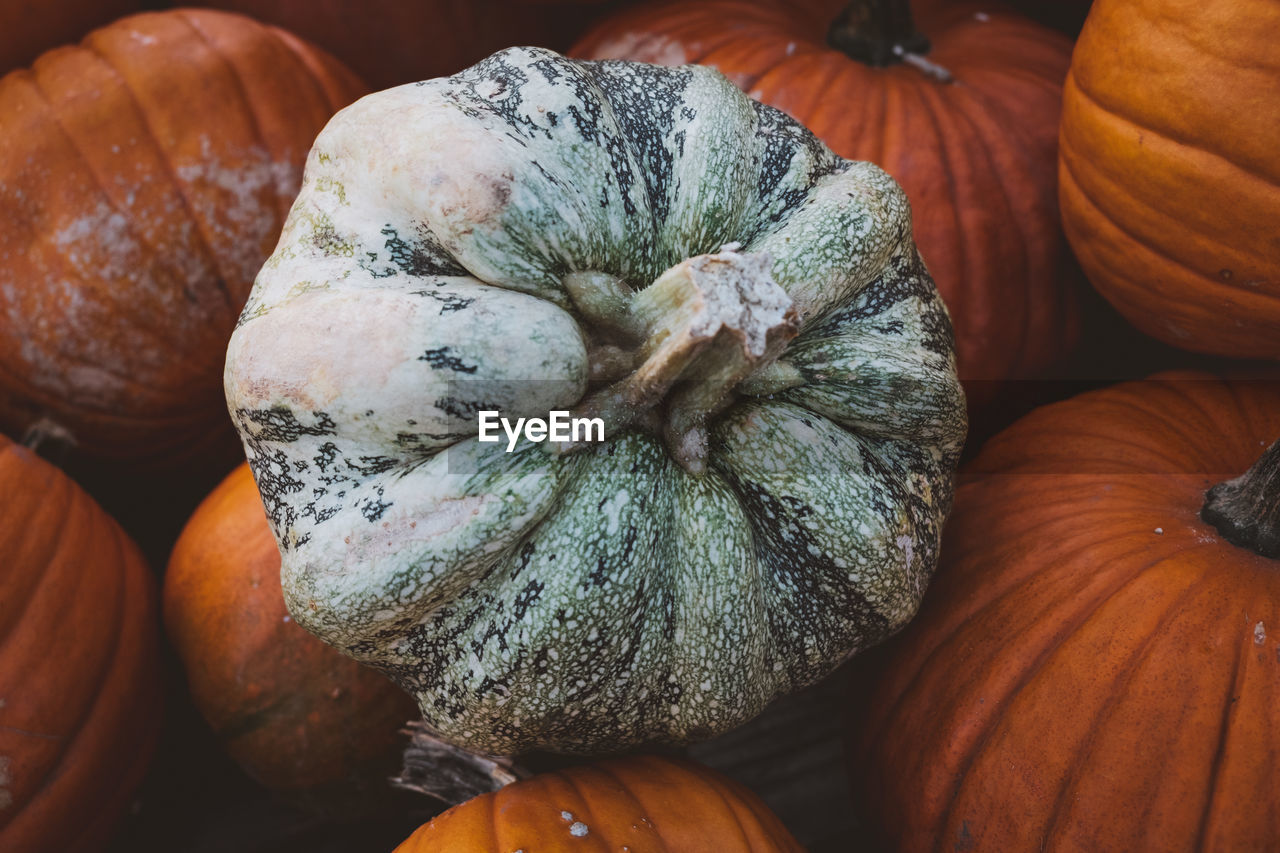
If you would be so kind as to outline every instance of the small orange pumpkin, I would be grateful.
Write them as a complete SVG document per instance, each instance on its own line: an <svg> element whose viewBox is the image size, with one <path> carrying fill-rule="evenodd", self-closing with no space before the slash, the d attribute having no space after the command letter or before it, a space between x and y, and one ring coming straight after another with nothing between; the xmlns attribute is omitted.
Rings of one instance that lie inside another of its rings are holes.
<svg viewBox="0 0 1280 853"><path fill-rule="evenodd" d="M688 761L648 756L631 756L541 774L472 799L449 810L425 824L396 849L395 853L436 853L456 850L471 853L509 853L518 849L531 853L578 853L626 850L632 853L657 853L661 851L716 851L720 853L799 853L802 849L773 813L750 790L714 771Z"/></svg>
<svg viewBox="0 0 1280 853"><path fill-rule="evenodd" d="M131 16L90 34L80 46L54 49L26 69L0 77L0 430L16 438L36 430L62 438L82 457L126 462L136 478L139 464L161 467L217 461L219 477L234 465L239 449L223 400L221 376L227 342L258 269L272 249L299 183L312 139L334 111L363 93L363 86L332 58L284 32L234 14L182 10Z"/></svg>
<svg viewBox="0 0 1280 853"><path fill-rule="evenodd" d="M1280 388L1274 379L1225 381L1202 373L1171 373L1098 391L1038 409L989 441L966 472L943 540L943 559L920 613L890 648L877 677L857 691L867 699L853 735L852 774L871 821L900 850L1273 850L1280 836L1275 784L1280 755L1276 702L1280 686L1280 443L1263 456L1243 483L1215 490L1202 514L1209 488L1248 469L1280 435ZM1270 533L1270 558L1234 532L1220 533L1214 511ZM1230 499L1240 487L1247 491L1244 511Z"/></svg>
<svg viewBox="0 0 1280 853"><path fill-rule="evenodd" d="M292 622L283 602L280 579L280 556L248 464L242 464L205 499L188 523L172 552L164 584L164 615L168 635L184 665L193 700L233 758L255 779L273 789L314 789L346 778L398 750L402 725L419 716L415 703L386 677L338 653Z"/></svg>
<svg viewBox="0 0 1280 853"><path fill-rule="evenodd" d="M160 729L161 704L154 583L139 551L118 525L66 476L26 448L0 436L0 638L0 849L10 853L59 853L99 848L127 807L149 764Z"/></svg>
<svg viewBox="0 0 1280 853"><path fill-rule="evenodd" d="M1065 232L1089 280L1135 327L1167 343L1193 351L1238 357L1280 359L1280 100L1280 54L1275 45L1280 28L1280 3L1264 0L1096 0L1077 43L1064 93L1060 155L1060 200Z"/></svg>

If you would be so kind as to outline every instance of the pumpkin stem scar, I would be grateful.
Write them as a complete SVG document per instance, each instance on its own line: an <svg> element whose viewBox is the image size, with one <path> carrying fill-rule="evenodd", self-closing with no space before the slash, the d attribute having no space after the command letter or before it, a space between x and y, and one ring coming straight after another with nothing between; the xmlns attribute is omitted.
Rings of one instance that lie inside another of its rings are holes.
<svg viewBox="0 0 1280 853"><path fill-rule="evenodd" d="M652 285L629 298L623 320L612 294L573 296L584 314L607 316L612 328L639 332L640 342L630 356L601 346L593 350L593 377L609 378L625 365L631 372L585 399L574 415L604 420L606 436L634 427L644 427L661 405L658 428L673 459L690 473L701 474L706 467L708 419L732 402L734 389L749 376L773 363L799 329L798 314L789 295L771 276L772 259L766 254L727 251L690 258L664 272ZM557 445L556 452L571 452L585 445L581 442ZM579 278L573 286L580 287L589 281Z"/></svg>
<svg viewBox="0 0 1280 853"><path fill-rule="evenodd" d="M915 28L908 0L851 0L830 25L827 35L828 44L853 59L873 67L885 67L900 62L908 64L940 82L951 83L955 77L944 67L924 58L930 49L929 40Z"/></svg>
<svg viewBox="0 0 1280 853"><path fill-rule="evenodd" d="M409 721L405 730L411 739L403 754L401 775L390 780L394 787L428 796L452 806L488 792L495 791L513 782L533 776L531 772L507 757L489 756L448 744L436 737L422 721Z"/></svg>
<svg viewBox="0 0 1280 853"><path fill-rule="evenodd" d="M1215 527L1227 541L1268 558L1280 559L1280 441L1275 441L1245 473L1238 477L1218 484L1206 491L1205 500L1200 515L1205 522Z"/></svg>

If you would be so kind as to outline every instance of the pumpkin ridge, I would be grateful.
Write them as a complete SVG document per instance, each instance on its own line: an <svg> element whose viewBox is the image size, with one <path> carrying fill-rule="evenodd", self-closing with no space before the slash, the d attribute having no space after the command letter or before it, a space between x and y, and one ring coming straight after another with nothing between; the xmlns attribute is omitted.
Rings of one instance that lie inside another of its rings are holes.
<svg viewBox="0 0 1280 853"><path fill-rule="evenodd" d="M618 790L624 794L635 805L639 815L647 817L648 810L620 774L614 771L611 762L605 761L594 764L593 768L609 778L617 785ZM671 851L664 836L659 832L654 832L654 838L661 846L661 850L654 850L653 853L679 853L679 851Z"/></svg>
<svg viewBox="0 0 1280 853"><path fill-rule="evenodd" d="M1217 796L1218 781L1235 714L1239 704L1241 682L1244 672L1241 660L1250 652L1251 638L1247 636L1241 637L1240 652L1234 659L1232 676L1229 682L1222 713L1222 723L1219 736L1211 762L1205 799L1196 838L1196 849L1203 850L1207 849L1206 838Z"/></svg>
<svg viewBox="0 0 1280 853"><path fill-rule="evenodd" d="M1106 115L1179 146L1225 163L1233 167L1245 176L1259 181L1270 187L1280 189L1280 177L1260 173L1256 168L1239 163L1216 151L1201 147L1193 142L1178 138L1171 130L1145 125L1105 104L1087 90L1073 74L1070 79L1074 86L1074 90L1095 108Z"/></svg>
<svg viewBox="0 0 1280 853"><path fill-rule="evenodd" d="M52 565L62 569L61 574L71 574L76 585L64 585L58 592L57 597L59 601L74 599L79 583L83 582L85 574L74 570L79 561L60 559L68 547L78 544L75 537L65 534L71 526L68 519L73 513L64 511L57 520L58 530L57 543L44 565L48 566ZM18 617L8 628L4 635L0 636L0 649L21 630L24 617L30 612L30 607L24 606L19 613ZM50 580L50 572L46 571L40 574L36 582L32 585L29 596L22 603L27 606L37 596ZM78 505L82 497L63 489L61 497ZM91 513L76 512L82 518L74 519L81 522L87 517L90 523L94 522ZM8 441L0 435L0 440ZM48 501L48 505L53 505L53 501ZM6 606L10 603L6 600Z"/></svg>
<svg viewBox="0 0 1280 853"><path fill-rule="evenodd" d="M1147 572L1161 563L1177 557L1178 553L1169 553L1156 558L1140 567L1122 584L1102 601L1087 609L1086 615L1064 634L1060 643L1039 658L1031 669L1021 676L1016 690L1007 696L1001 704L1005 708L1041 674L1050 661L1064 650L1070 641L1112 598L1129 585L1138 582ZM1077 767L1088 755L1095 740L1099 724L1125 694L1124 689L1135 674L1140 664L1160 636L1159 625L1163 623L1164 618L1156 620L1157 629L1147 636L1126 662L1124 673L1115 680L1117 689L1110 692L1100 708L1092 717L1094 721L1068 767L1068 779L1071 769ZM1003 719L999 719L978 738L955 773L953 792L946 800L947 805L941 815L941 823L945 825L951 823L951 810L960 794L969 771L982 755ZM1165 617L1184 604L1208 578L1202 575L1193 580L1164 610ZM1060 788L1045 831L1051 833L1066 797L1065 788ZM940 840L946 837L946 833L939 833Z"/></svg>
<svg viewBox="0 0 1280 853"><path fill-rule="evenodd" d="M906 681L901 683L892 704L884 707L878 715L884 722L891 721L913 690L921 689L921 677L929 668L934 659L953 643L962 641L962 632L976 619L1002 603L1009 597L1022 591L1027 583L1035 579L1035 573L1030 574L992 595L965 618L939 635L938 641ZM1113 587L1104 587L1091 602L1095 605L1104 601L1136 578L1121 576ZM1083 536L1084 546L1060 556L1058 564L1069 562L1071 557L1096 542ZM1026 528L1027 535L1043 527L1061 524L1061 519L1056 516L1031 528ZM1087 601L1076 614L1080 616L1077 622L1087 619L1092 611ZM1010 701L1018 690L1014 689L1001 697L1001 706ZM1131 534L1124 532L1096 544L1121 540ZM1041 653L1046 658L1055 643L1050 639L1045 641L1046 650ZM1050 600L1040 612L1047 613L1059 602ZM1020 547L1023 536L1007 545L1011 550ZM1038 619L1029 619L1024 630L1033 630ZM1144 548L1140 546L1125 554L1141 552ZM962 557L958 565L965 566L966 558ZM992 664L987 656L984 660L988 667ZM997 712L991 711L992 718Z"/></svg>
<svg viewBox="0 0 1280 853"><path fill-rule="evenodd" d="M941 634L942 640L938 646L960 641L962 631L969 627L975 618L986 614L990 609L1003 603L1010 597L1024 591L1026 583L1035 579L1036 575L1030 572L1026 577L1003 588L989 597L977 608L952 628ZM1055 636L1064 639L1093 614L1094 606L1112 596L1137 579L1140 569L1136 573L1118 576L1113 585L1103 588L1092 600L1079 604L1072 626L1062 628ZM1007 547L1016 550L1022 543L1023 538L1044 527L1060 524L1062 519L1056 515L1032 528L1025 528L1026 532L1008 543ZM1081 535L1084 545L1063 554L1055 561L1054 566L1070 563L1073 557L1096 542ZM935 647L924 660L909 683L916 684L917 676L939 652ZM1100 544L1118 542L1132 535L1129 531L1095 543ZM1139 545L1118 555L1119 558L1146 550L1144 545ZM1001 702L1006 703L1018 692L1016 686L1003 696ZM970 572L969 558L962 558L958 565ZM1050 600L1041 612L1045 613L1061 602ZM1056 644L1049 640L1041 657L1046 658L1051 653L1048 649ZM1035 627L1037 619L1028 619L1026 627L1029 631ZM901 700L901 694L892 710L896 709Z"/></svg>
<svg viewBox="0 0 1280 853"><path fill-rule="evenodd" d="M990 99L983 99L981 91L970 89L971 98L955 98L953 113L969 127L968 136L988 167L1003 202L1003 207L1017 232L1018 239L1010 241L1006 237L1000 242L1016 246L1016 268L1024 271L1023 276L1029 285L1039 283L1041 277L1027 248L1033 241L1033 235L1027 231L1028 219L1018 214L1005 180L1006 167L1000 168L993 153L993 147L1001 137L998 133L989 133L975 118L973 112L982 112L993 103ZM1017 338L1009 338L1008 356L1019 368L1011 373L1014 379L1028 373L1030 334L1033 323L1019 323L1012 326ZM998 309L1002 312L1009 311L1010 295L1019 300L1019 314L1032 315L1035 309L1029 288L1016 288L1010 293L1006 293ZM1017 148L1004 149L1015 157L999 159L1002 165L1011 159L1018 163L1025 158L1016 156ZM977 288L967 286L972 279L967 275L960 292L979 292ZM933 96L941 99L941 94L934 92ZM978 379L989 378L978 375ZM939 109L938 115L945 114Z"/></svg>
<svg viewBox="0 0 1280 853"><path fill-rule="evenodd" d="M137 227L132 216L120 206L98 171L84 154L85 149L70 131L59 108L42 82L40 76L33 71L30 75L31 91L36 94L46 107L46 114L76 155L80 165L93 180L100 194L101 201L124 219L128 232L140 247L146 250L175 281L183 280L183 274L169 263L166 254L158 244L149 243ZM110 282L100 280L101 287L94 287L95 281L77 274L76 278L81 287L91 290L100 298L110 296L113 311L123 311L129 306L119 301L128 295L124 288L110 287ZM105 359L90 363L93 367L109 374L127 385L141 387L144 382L134 377L132 371L124 370ZM25 377L10 374L31 398L43 398L56 406L61 395L56 390L29 384ZM147 333L161 348L167 344L164 334L145 324L148 316L145 312L135 316L133 331ZM95 53L99 61L110 67L103 57Z"/></svg>
<svg viewBox="0 0 1280 853"><path fill-rule="evenodd" d="M499 821L499 812L498 801L500 797L506 798L509 793L510 785L504 785L487 798L485 810L489 819L489 832L493 849L498 850L503 849L501 834L501 825Z"/></svg>
<svg viewBox="0 0 1280 853"><path fill-rule="evenodd" d="M955 268L960 271L960 280L952 283L959 286L949 288L968 295L971 289L962 285L967 282L981 279L981 271L973 270L973 257L961 235L966 233L959 190L956 183L953 154L953 145L944 133L936 111L937 104L925 97L926 85L904 85L904 90L915 94L915 99L921 106L921 113L933 129L948 194L948 204L954 228L949 229L950 242L956 259ZM958 368L963 372L967 372L966 364L971 358L972 342L959 333L956 335ZM957 300L957 307L952 313L964 319L959 321L967 327L974 301L966 298ZM960 341L964 340L970 345L962 348Z"/></svg>
<svg viewBox="0 0 1280 853"><path fill-rule="evenodd" d="M1212 412L1205 407L1197 395L1187 394L1180 383L1167 383L1160 386L1177 398L1179 406L1184 410L1190 408L1195 410L1203 419L1205 429L1199 429L1186 418L1180 418L1176 424L1169 425L1169 431L1185 441L1186 445L1198 450L1212 447L1212 442L1204 442L1204 435L1220 434L1222 425L1221 419L1214 416ZM1158 412L1149 409L1144 413L1150 421L1157 422ZM1224 469L1229 466L1226 460L1212 460L1204 457L1205 467L1209 467L1209 462L1222 461ZM1130 402L1136 408L1141 408L1141 401L1135 399ZM1182 472L1175 462L1171 470ZM1234 477L1236 473L1228 470L1223 472ZM1217 471L1203 472L1211 475L1221 473Z"/></svg>
<svg viewBox="0 0 1280 853"><path fill-rule="evenodd" d="M41 518L41 511L47 511L48 516L61 516L52 520L58 526L58 536L47 537L53 550L36 554L29 562L33 565L50 565L72 541L72 537L62 535L68 525L66 513L58 513L56 506L66 504L68 491L62 481L54 479L51 484L59 490L59 494L50 496L47 500L34 504L36 511L34 518L28 517L20 530L40 529L41 523L50 523ZM20 625L23 617L28 611L28 605L46 579L47 573L34 574L25 595L20 599L13 596L14 590L10 581L6 579L6 596L0 610L0 615L11 614L12 620L6 624L0 623L0 650ZM6 468L11 465L31 465L33 460L25 457L26 453L36 457L35 452L0 435L0 483L8 479ZM6 513L13 513L12 507L6 507ZM9 553L5 558L12 559L13 555Z"/></svg>
<svg viewBox="0 0 1280 853"><path fill-rule="evenodd" d="M1103 208L1095 198L1094 193L1085 189L1085 184L1073 163L1077 155L1069 151L1071 147L1064 138L1060 173L1068 177L1082 200L1100 215L1117 231L1149 251L1185 271L1189 272L1218 287L1246 295L1280 299L1280 293L1249 286L1242 280L1226 279L1204 272L1180 257L1176 256L1166 247L1154 244L1151 240L1120 224L1119 219ZM1177 220L1166 215L1162 209L1134 193L1122 182L1116 182L1113 176L1099 171L1099 179L1107 184L1107 190L1114 194L1120 194L1134 203L1155 214L1166 223L1177 224Z"/></svg>
<svg viewBox="0 0 1280 853"><path fill-rule="evenodd" d="M1121 224L1099 205L1084 188L1070 162L1073 155L1067 155L1060 159L1063 174L1067 175L1078 196L1103 218L1111 227L1154 255L1214 286L1217 290L1225 290L1239 296L1264 299L1270 301L1280 301L1280 293L1246 286L1243 282L1237 282L1234 277L1230 280L1224 281L1221 277L1208 274L1190 265L1187 261L1168 253L1167 249L1152 243ZM1123 275L1124 280L1132 283L1134 290L1143 290L1155 293L1150 284L1127 275L1122 270L1110 269L1109 275ZM1202 310L1202 304L1213 301L1208 295L1198 295L1186 306L1192 310ZM1104 294L1110 301L1118 295L1110 292ZM1132 198L1134 197L1117 184L1116 188Z"/></svg>
<svg viewBox="0 0 1280 853"><path fill-rule="evenodd" d="M721 801L726 809L733 817L733 821L739 832L739 836L749 853L753 853L757 849L749 837L746 828L752 822L763 823L757 820L744 820L744 816L754 818L750 811L741 808L739 793L724 782L728 780L704 773L699 773L704 780ZM779 848L783 847L782 843L772 837L768 827L761 825L760 828L765 831L766 836Z"/></svg>
<svg viewBox="0 0 1280 853"><path fill-rule="evenodd" d="M30 84L30 90L37 95L46 108L46 113L60 134L74 151L85 170L92 178L102 197L114 212L125 217L127 226L131 234L140 246L144 247L157 257L164 257L158 244L148 242L132 220L116 201L109 188L103 181L98 171L84 155L85 148L71 133L58 106L53 100L40 75L33 69L24 69L24 80ZM99 55L94 54L103 65L109 64Z"/></svg>
<svg viewBox="0 0 1280 853"><path fill-rule="evenodd" d="M579 785L578 774L558 773L557 775L566 782L579 798L582 804L582 814L574 813L574 819L590 827L596 824L596 816L592 808L592 801L589 795L593 790L590 786ZM593 835L592 840L598 844L602 853L607 853L606 842L600 841L598 835ZM598 768L594 765L587 765L580 773L589 774Z"/></svg>
<svg viewBox="0 0 1280 853"><path fill-rule="evenodd" d="M209 270L213 272L212 283L222 296L232 314L236 314L234 302L225 273L205 229L205 224L197 214L184 183L180 180L169 153L159 138L149 117L147 108L130 81L111 59L95 42L92 34L81 45L100 59L108 70L119 80L122 90L134 104L140 126L152 143L158 155L156 159L171 182L175 195L179 198L205 257ZM186 276L179 276L178 280L186 282Z"/></svg>
<svg viewBox="0 0 1280 853"><path fill-rule="evenodd" d="M1077 781L1060 788L1044 832L1046 839L1051 838L1061 818L1064 806L1070 799L1081 776L1079 769L1090 757L1105 718L1110 715L1126 696L1128 687L1151 651L1155 648L1169 617L1187 603L1188 598L1193 598L1211 578L1205 573L1194 579L1165 610L1161 618L1157 620L1155 629L1127 661L1124 671L1115 682L1116 689L1108 692L1106 700L1093 718L1093 724L1088 727L1083 741L1074 752L1072 760L1065 768L1063 774L1064 778ZM1235 686L1236 671L1229 683L1228 699ZM1157 563L1146 567L1143 572L1155 568ZM1168 557L1177 558L1180 554L1172 554ZM1238 657L1236 663L1238 673Z"/></svg>
<svg viewBox="0 0 1280 853"><path fill-rule="evenodd" d="M871 105L875 99L867 98L864 104L864 115L868 116L857 128L856 138L850 132L847 137L855 140L849 150L855 150L866 145L868 155L865 159L877 163L884 162L887 134L883 129L887 123L886 118L889 112L891 96L899 96L899 87L909 84L899 79L899 75L885 74L877 111L871 115ZM856 116L850 109L846 114L846 125L850 125ZM834 129L830 135L834 138L840 138L840 133ZM875 132L878 127L881 132Z"/></svg>
<svg viewBox="0 0 1280 853"><path fill-rule="evenodd" d="M98 668L96 680L91 691L85 693L89 700L68 728L72 735L51 733L47 736L58 744L55 756L47 765L47 771L41 780L40 785L33 789L25 801L14 801L20 815L25 813L24 807L46 793L63 775L63 766L76 743L85 733L84 723L90 718L102 699L103 687L115 674L114 669L121 661L120 653L122 636L127 628L127 579L123 573L117 573L118 583L115 607L101 609L114 613L116 618L108 635L111 639L111 651L105 658L106 664ZM117 552L122 554L127 548L117 532L113 531L112 539L116 544ZM66 589L63 597L74 597L77 589ZM81 578L85 577L85 572L78 572Z"/></svg>
<svg viewBox="0 0 1280 853"><path fill-rule="evenodd" d="M255 107L255 101L250 97L249 90L240 71L232 60L207 33L198 23L199 18L188 10L180 10L175 17L183 22L222 64L226 69L244 106L244 113L249 119L255 136L269 162L275 162L274 153L267 139ZM279 234L291 202L280 194L276 197L276 215L271 228L272 233ZM228 291L228 307L235 312L236 307L231 301Z"/></svg>

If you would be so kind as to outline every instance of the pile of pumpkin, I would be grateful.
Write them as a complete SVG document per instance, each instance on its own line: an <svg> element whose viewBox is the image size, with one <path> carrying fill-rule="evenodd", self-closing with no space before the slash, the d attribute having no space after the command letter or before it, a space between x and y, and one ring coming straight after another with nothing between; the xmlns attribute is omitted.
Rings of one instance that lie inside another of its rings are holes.
<svg viewBox="0 0 1280 853"><path fill-rule="evenodd" d="M951 312L973 430L936 576L919 615L893 642L851 665L848 768L866 835L848 845L876 849L1268 849L1280 843L1280 480L1280 390L1267 363L1280 359L1280 102L1279 10L1272 0L1095 0L1077 40L992 3L940 0L905 2L802 0L379 2L211 2L261 19L205 9L137 12L137 2L0 3L0 198L0 639L0 849L15 851L99 850L119 827L153 761L166 692L172 718L193 706L255 784L279 791L321 790L385 768L416 708L391 682L332 651L291 622L280 593L279 555L222 396L223 357L257 271L276 243L313 139L333 113L369 90L454 72L505 45L536 42L582 57L714 65L750 95L796 117L843 157L876 161L903 184L913 206L915 239ZM546 850L577 842L672 850L791 850L799 845L752 792L712 771L671 758L629 757L542 774L448 811L406 842L403 850ZM1080 283L1079 270L1127 324Z"/></svg>

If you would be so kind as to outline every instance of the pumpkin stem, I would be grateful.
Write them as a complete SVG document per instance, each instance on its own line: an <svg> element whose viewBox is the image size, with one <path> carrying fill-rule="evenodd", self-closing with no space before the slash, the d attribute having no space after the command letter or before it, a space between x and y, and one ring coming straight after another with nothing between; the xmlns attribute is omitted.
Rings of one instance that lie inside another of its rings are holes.
<svg viewBox="0 0 1280 853"><path fill-rule="evenodd" d="M1226 540L1237 546L1247 548L1262 556L1280 559L1280 441L1275 441L1245 473L1238 477L1218 484L1207 490L1201 513L1201 519L1215 527Z"/></svg>
<svg viewBox="0 0 1280 853"><path fill-rule="evenodd" d="M948 70L924 58L930 47L928 39L915 28L909 0L851 0L828 28L827 43L855 60L874 67L885 67L901 61L942 82L952 82L953 78Z"/></svg>
<svg viewBox="0 0 1280 853"><path fill-rule="evenodd" d="M452 806L532 775L529 771L508 758L482 755L446 743L433 735L422 721L410 721L404 733L410 735L410 742L404 751L401 775L390 780L392 786L429 796Z"/></svg>
<svg viewBox="0 0 1280 853"><path fill-rule="evenodd" d="M690 473L699 474L705 470L708 419L732 402L734 388L754 372L774 361L798 330L798 317L789 295L771 277L771 259L764 253L744 254L731 250L689 258L673 267L629 300L627 320L614 322L615 327L644 330L643 339L631 357L635 367L628 375L588 397L579 407L576 416L603 419L607 436L632 427L653 428L660 432L673 458ZM615 355L601 360L601 371L626 362ZM556 448L558 452L574 451L585 445L569 443Z"/></svg>

